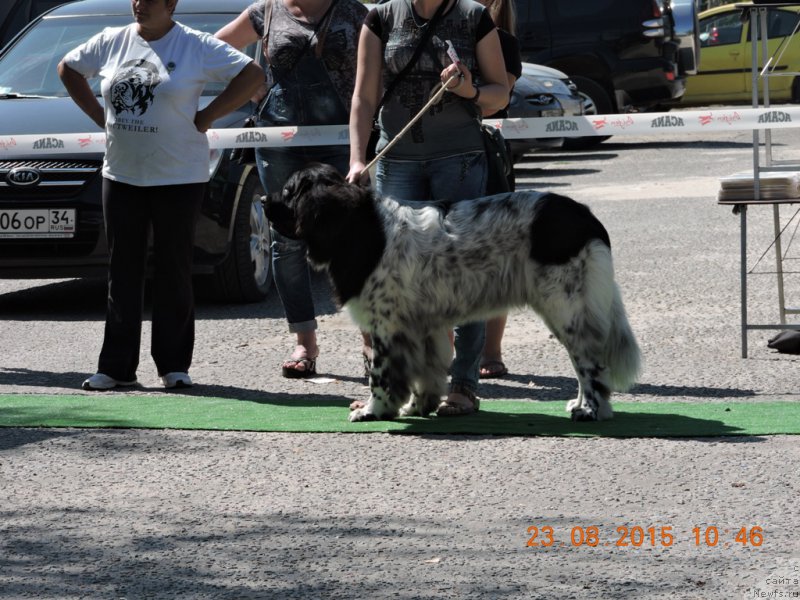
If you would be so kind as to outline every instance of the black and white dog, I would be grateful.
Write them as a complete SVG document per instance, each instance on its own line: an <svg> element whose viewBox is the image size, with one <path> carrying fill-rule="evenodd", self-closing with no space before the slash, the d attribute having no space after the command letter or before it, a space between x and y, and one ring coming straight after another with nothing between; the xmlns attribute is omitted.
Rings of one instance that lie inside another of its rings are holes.
<svg viewBox="0 0 800 600"><path fill-rule="evenodd" d="M281 191L264 200L268 219L282 235L306 241L311 265L328 271L338 302L347 308L358 325L372 336L374 357L370 381L371 397L364 407L350 412L350 420L390 419L398 415L427 415L436 408L445 394L451 350L447 332L455 325L483 319L526 304L536 311L569 352L579 383L578 397L566 405L574 420L599 420L612 418L611 390L624 390L634 383L640 367L640 352L626 316L614 275L609 237L604 227L586 206L560 195L532 192L516 192L454 203L446 208L434 205L414 207L386 198L377 198L370 189L347 183L333 167L315 163L295 173Z"/></svg>

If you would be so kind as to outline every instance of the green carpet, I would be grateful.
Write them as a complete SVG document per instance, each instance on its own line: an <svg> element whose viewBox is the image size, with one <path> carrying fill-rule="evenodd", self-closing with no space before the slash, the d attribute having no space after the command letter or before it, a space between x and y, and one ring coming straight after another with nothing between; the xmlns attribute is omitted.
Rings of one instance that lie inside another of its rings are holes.
<svg viewBox="0 0 800 600"><path fill-rule="evenodd" d="M390 422L348 423L347 399L327 399L300 397L282 400L259 401L185 395L134 395L118 393L89 395L0 395L0 427L54 427L230 430L284 432L334 432L349 433L382 432L413 434L455 434L535 436L646 437L698 437L800 434L800 403L782 402L747 403L616 403L614 420L597 423L573 423L564 409L565 402L484 401L478 414L455 418L408 418Z"/></svg>

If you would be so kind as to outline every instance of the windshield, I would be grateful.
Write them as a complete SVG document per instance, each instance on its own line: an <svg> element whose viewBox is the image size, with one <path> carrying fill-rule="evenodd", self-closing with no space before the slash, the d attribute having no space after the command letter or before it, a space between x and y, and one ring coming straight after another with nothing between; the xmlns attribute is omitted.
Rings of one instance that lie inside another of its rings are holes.
<svg viewBox="0 0 800 600"><path fill-rule="evenodd" d="M0 94L11 94L41 96L67 96L66 92L57 74L56 67L65 54L105 28L125 26L132 22L131 15L104 15L93 17L54 17L42 19L19 40L0 60ZM191 28L213 33L234 18L235 14L185 14L176 16L177 20ZM212 83L204 90L203 95L216 95L224 88L224 83ZM89 81L96 95L100 94L100 79L94 79ZM245 50L253 57L254 45Z"/></svg>

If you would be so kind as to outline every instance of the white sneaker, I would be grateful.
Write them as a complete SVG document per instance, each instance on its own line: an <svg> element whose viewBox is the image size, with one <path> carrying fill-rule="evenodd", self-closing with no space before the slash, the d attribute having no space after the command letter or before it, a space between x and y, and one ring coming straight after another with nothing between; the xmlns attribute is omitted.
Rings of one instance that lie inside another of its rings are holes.
<svg viewBox="0 0 800 600"><path fill-rule="evenodd" d="M192 387L193 383L188 373L182 372L170 372L159 378L163 386L168 389L173 388L183 388Z"/></svg>
<svg viewBox="0 0 800 600"><path fill-rule="evenodd" d="M136 384L138 380L126 381L117 380L109 376L102 373L96 373L84 381L81 388L88 391L109 390L121 386L131 386Z"/></svg>

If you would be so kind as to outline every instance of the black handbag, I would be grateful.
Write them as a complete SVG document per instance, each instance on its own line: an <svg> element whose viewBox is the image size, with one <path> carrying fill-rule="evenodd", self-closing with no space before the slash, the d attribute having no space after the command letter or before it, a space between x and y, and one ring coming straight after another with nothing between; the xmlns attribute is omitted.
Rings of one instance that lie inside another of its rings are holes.
<svg viewBox="0 0 800 600"><path fill-rule="evenodd" d="M256 159L254 147L238 147L231 150L230 160L235 163L240 165L253 164ZM256 127L258 110L255 113L247 117L242 126L244 128L251 128Z"/></svg>
<svg viewBox="0 0 800 600"><path fill-rule="evenodd" d="M781 353L792 354L800 354L800 331L792 330L786 330L788 331L783 331L768 340L767 346L772 349L774 349Z"/></svg>
<svg viewBox="0 0 800 600"><path fill-rule="evenodd" d="M237 147L232 150L231 155L231 161L241 165L254 164L256 160L255 147ZM257 126L260 115L268 98L264 96L257 104L252 114L246 118L242 125L242 128L253 128Z"/></svg>
<svg viewBox="0 0 800 600"><path fill-rule="evenodd" d="M486 191L486 195L492 195L512 191L509 180L512 169L512 163L505 139L500 130L490 125L482 124L481 129L488 166L488 173Z"/></svg>
<svg viewBox="0 0 800 600"><path fill-rule="evenodd" d="M254 147L243 147L239 148L234 148L231 153L230 160L240 165L253 164L256 159ZM246 118L242 125L243 128L252 128L256 127L261 113L267 101L267 96L264 96L257 104L252 114ZM266 0L264 14L264 32L266 37L271 21L272 5L270 0ZM266 39L263 40L264 48L266 48Z"/></svg>

